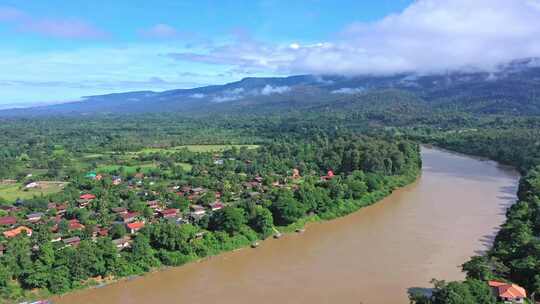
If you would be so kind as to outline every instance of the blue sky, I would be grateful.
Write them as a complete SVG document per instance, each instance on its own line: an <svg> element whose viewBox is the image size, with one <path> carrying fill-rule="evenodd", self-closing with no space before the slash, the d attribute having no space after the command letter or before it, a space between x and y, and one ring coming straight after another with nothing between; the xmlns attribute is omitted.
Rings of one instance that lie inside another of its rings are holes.
<svg viewBox="0 0 540 304"><path fill-rule="evenodd" d="M472 65L488 68L503 60L540 54L540 46L536 43L539 32L540 5L538 0L444 0L418 0L341 1L313 0L210 1L122 0L107 1L41 0L0 0L0 107L69 101L83 96L135 90L164 90L230 82L249 76L276 76L305 73L326 73L347 74L442 70Z"/></svg>
<svg viewBox="0 0 540 304"><path fill-rule="evenodd" d="M52 102L76 99L80 96L130 90L161 90L234 81L249 74L233 70L231 66L179 61L166 56L165 54L203 48L207 45L222 43L243 35L272 44L315 43L332 35L353 21L371 21L402 9L407 5L407 1L379 1L366 4L359 1L171 1L164 0L144 1L123 0L107 1L36 0L0 0L0 53L2 57L0 61L0 104ZM256 71L256 75L270 75L283 74L272 70Z"/></svg>

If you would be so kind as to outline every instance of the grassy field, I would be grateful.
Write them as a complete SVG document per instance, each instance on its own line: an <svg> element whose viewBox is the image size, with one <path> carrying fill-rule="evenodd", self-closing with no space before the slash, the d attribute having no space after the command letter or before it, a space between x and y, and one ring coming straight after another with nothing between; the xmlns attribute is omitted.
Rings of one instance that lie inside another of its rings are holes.
<svg viewBox="0 0 540 304"><path fill-rule="evenodd" d="M137 169L140 168L140 173L147 173L154 169L158 167L158 164L153 163L140 164L131 166L111 165L102 165L97 168L97 173L102 173L109 174L115 171L121 170L119 168L124 168L126 174L133 174L137 173ZM186 171L191 171L193 165L186 163L176 163L179 165Z"/></svg>
<svg viewBox="0 0 540 304"><path fill-rule="evenodd" d="M146 173L153 169L157 168L157 165L153 163L150 163L146 164L140 164L133 166L110 165L104 165L97 167L97 173L104 173L108 174L115 171L119 171L122 167L124 169L127 174L133 174L137 173L137 169L140 168L142 173Z"/></svg>
<svg viewBox="0 0 540 304"><path fill-rule="evenodd" d="M220 152L235 147L239 149L245 147L248 149L255 149L259 147L258 145L187 145L183 146L178 146L170 148L146 148L137 153L146 153L161 152L165 151L168 152L172 152L186 148L190 151L195 152Z"/></svg>
<svg viewBox="0 0 540 304"><path fill-rule="evenodd" d="M50 183L44 184L39 188L30 189L26 190L22 188L22 183L16 183L14 184L0 184L0 197L9 201L14 201L18 198L23 199L29 199L35 196L47 195L59 192L63 189L63 185L60 183Z"/></svg>

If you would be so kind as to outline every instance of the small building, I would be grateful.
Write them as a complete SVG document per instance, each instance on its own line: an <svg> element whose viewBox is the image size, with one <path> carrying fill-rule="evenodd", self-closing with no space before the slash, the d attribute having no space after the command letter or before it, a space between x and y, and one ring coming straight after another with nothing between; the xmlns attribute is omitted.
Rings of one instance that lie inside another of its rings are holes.
<svg viewBox="0 0 540 304"><path fill-rule="evenodd" d="M107 228L98 228L97 231L97 236L101 237L105 237L108 236L109 232L109 229Z"/></svg>
<svg viewBox="0 0 540 304"><path fill-rule="evenodd" d="M113 207L115 208L111 208L111 211L117 214L127 214L128 212L128 211L126 208L122 207Z"/></svg>
<svg viewBox="0 0 540 304"><path fill-rule="evenodd" d="M35 182L31 182L25 185L25 189L30 189L37 188L39 187L39 183Z"/></svg>
<svg viewBox="0 0 540 304"><path fill-rule="evenodd" d="M148 207L154 210L159 210L160 208L161 210L160 205L159 201L155 200L151 201L148 201L147 204Z"/></svg>
<svg viewBox="0 0 540 304"><path fill-rule="evenodd" d="M76 247L80 244L81 240L78 236L74 236L76 237L72 237L64 239L63 240L63 244L64 242L65 246L69 246Z"/></svg>
<svg viewBox="0 0 540 304"><path fill-rule="evenodd" d="M112 179L112 184L116 186L120 185L122 183L122 179L120 177L116 176L115 175Z"/></svg>
<svg viewBox="0 0 540 304"><path fill-rule="evenodd" d="M117 249L121 251L122 250L126 248L130 247L131 241L131 237L127 236L124 237L119 239L112 240L112 241L115 245Z"/></svg>
<svg viewBox="0 0 540 304"><path fill-rule="evenodd" d="M17 228L3 232L3 235L7 238L12 238L22 233L24 233L29 237L31 236L33 231L32 230L31 228L24 226L19 226Z"/></svg>
<svg viewBox="0 0 540 304"><path fill-rule="evenodd" d="M138 212L126 212L128 213L120 214L120 216L124 223L128 223L132 222L136 220L136 218L140 216L140 213Z"/></svg>
<svg viewBox="0 0 540 304"><path fill-rule="evenodd" d="M69 220L68 224L68 228L70 231L77 230L81 230L85 228L86 227L77 220L79 219L71 219L73 220Z"/></svg>
<svg viewBox="0 0 540 304"><path fill-rule="evenodd" d="M301 176L299 170L296 168L295 167L292 171L292 177L293 179L297 179L301 178Z"/></svg>
<svg viewBox="0 0 540 304"><path fill-rule="evenodd" d="M196 187L196 188L191 189L191 192L195 195L199 195L205 192L206 190L204 188L200 187Z"/></svg>
<svg viewBox="0 0 540 304"><path fill-rule="evenodd" d="M195 216L203 216L206 212L205 208L203 206L199 205L192 205L190 206L191 212L191 214Z"/></svg>
<svg viewBox="0 0 540 304"><path fill-rule="evenodd" d="M96 198L96 196L92 194L84 194L79 197L80 200L84 200L88 201L92 200Z"/></svg>
<svg viewBox="0 0 540 304"><path fill-rule="evenodd" d="M332 179L334 176L334 172L331 170L330 169L327 173L327 175L321 177L321 180L326 180L324 181Z"/></svg>
<svg viewBox="0 0 540 304"><path fill-rule="evenodd" d="M489 281L488 283L491 288L495 296L500 300L506 303L523 303L527 297L526 292L524 288L520 286L515 284L507 283L496 281Z"/></svg>
<svg viewBox="0 0 540 304"><path fill-rule="evenodd" d="M131 234L133 234L137 232L145 226L145 223L142 221L138 222L127 223L126 226L126 227Z"/></svg>
<svg viewBox="0 0 540 304"><path fill-rule="evenodd" d="M13 216L7 216L3 217L0 217L0 226L12 226L16 224L17 222L17 218Z"/></svg>
<svg viewBox="0 0 540 304"><path fill-rule="evenodd" d="M67 205L65 204L57 204L55 210L56 208L56 211L57 215L61 215L65 214L67 209Z"/></svg>
<svg viewBox="0 0 540 304"><path fill-rule="evenodd" d="M57 233L52 235L51 234L51 238L50 242L52 242L52 243L61 241L62 237L61 239L61 234Z"/></svg>
<svg viewBox="0 0 540 304"><path fill-rule="evenodd" d="M222 203L219 201L214 201L216 202L212 203L209 205L212 211L216 211L222 209L224 207L223 203Z"/></svg>
<svg viewBox="0 0 540 304"><path fill-rule="evenodd" d="M3 205L5 206L0 206L0 209L6 211L6 212L11 213L17 212L21 209L15 206L7 206Z"/></svg>
<svg viewBox="0 0 540 304"><path fill-rule="evenodd" d="M34 223L35 223L41 220L41 219L44 215L44 213L40 212L35 212L37 213L32 213L27 215L26 217L29 222Z"/></svg>
<svg viewBox="0 0 540 304"><path fill-rule="evenodd" d="M161 217L165 219L177 218L179 210L178 209L170 208L168 209L162 210L160 213Z"/></svg>

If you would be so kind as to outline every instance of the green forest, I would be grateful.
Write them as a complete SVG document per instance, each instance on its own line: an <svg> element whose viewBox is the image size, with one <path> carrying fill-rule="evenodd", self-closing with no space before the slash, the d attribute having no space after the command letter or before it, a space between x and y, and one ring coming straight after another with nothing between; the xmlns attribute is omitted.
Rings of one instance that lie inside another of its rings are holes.
<svg viewBox="0 0 540 304"><path fill-rule="evenodd" d="M331 219L348 214L373 203L388 195L395 189L414 181L420 172L421 163L418 144L407 139L389 140L344 129L324 130L305 125L301 126L270 122L257 128L262 132L254 132L248 120L242 124L226 120L213 124L196 121L181 121L172 124L161 119L138 117L114 123L104 120L66 123L64 119L51 119L30 123L26 121L13 121L3 125L6 145L2 149L2 179L18 186L1 200L2 254L0 261L0 290L4 299L11 301L57 294L147 272L165 266L176 266L198 259L243 247L253 246L267 237L301 229L306 222ZM37 190L25 188L33 183L46 185L52 182L63 182L62 187L51 193L28 192ZM23 138L12 135L24 129L27 135ZM139 119L143 128L129 126ZM15 227L24 227L14 235ZM0 190L0 197L8 192Z"/></svg>
<svg viewBox="0 0 540 304"><path fill-rule="evenodd" d="M5 118L0 125L0 232L0 277L0 293L7 302L44 297L140 274L167 266L175 266L242 247L256 246L260 240L302 228L306 222L337 218L376 202L397 188L413 182L421 171L420 144L429 144L473 155L484 156L518 168L524 174L519 187L519 201L506 212L507 220L498 234L492 249L486 255L473 257L461 267L468 277L464 282L435 281L431 295L410 292L412 303L497 303L484 281L494 279L517 283L533 294L540 291L540 120L533 116L497 114L471 114L461 110L410 104L405 95L402 102L372 103L369 107L339 108L329 111L277 114L215 115L192 118L174 114L101 115L82 117ZM4 233L25 226L14 235ZM387 92L376 97L384 101Z"/></svg>

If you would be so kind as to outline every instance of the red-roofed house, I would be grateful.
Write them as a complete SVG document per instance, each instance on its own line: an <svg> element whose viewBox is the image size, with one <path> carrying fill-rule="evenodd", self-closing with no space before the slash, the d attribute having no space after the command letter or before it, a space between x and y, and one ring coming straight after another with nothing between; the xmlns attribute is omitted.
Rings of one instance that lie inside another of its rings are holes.
<svg viewBox="0 0 540 304"><path fill-rule="evenodd" d="M210 207L212 211L216 211L221 209L225 206L219 201L215 201L215 202L210 204Z"/></svg>
<svg viewBox="0 0 540 304"><path fill-rule="evenodd" d="M138 216L140 216L140 213L138 212L129 212L125 214L120 214L121 217L124 223L129 223L135 221Z"/></svg>
<svg viewBox="0 0 540 304"><path fill-rule="evenodd" d="M525 289L518 285L514 284L495 281L489 281L488 284L493 290L495 295L502 301L506 303L523 303L527 296Z"/></svg>
<svg viewBox="0 0 540 304"><path fill-rule="evenodd" d="M12 226L16 224L18 219L12 216L7 216L5 217L0 217L0 226Z"/></svg>
<svg viewBox="0 0 540 304"><path fill-rule="evenodd" d="M30 237L32 234L32 229L29 228L25 226L21 226L14 229L3 232L3 235L7 238L11 238L15 237L20 234L24 232L28 236Z"/></svg>
<svg viewBox="0 0 540 304"><path fill-rule="evenodd" d="M170 209L166 209L160 212L161 216L166 219L175 218L177 217L178 213L178 209L168 208Z"/></svg>
<svg viewBox="0 0 540 304"><path fill-rule="evenodd" d="M321 179L324 180L329 180L333 178L334 176L334 172L331 170L328 171L326 176L322 176Z"/></svg>
<svg viewBox="0 0 540 304"><path fill-rule="evenodd" d="M96 198L96 196L92 194L84 194L80 196L80 199L83 200L91 200Z"/></svg>
<svg viewBox="0 0 540 304"><path fill-rule="evenodd" d="M80 223L77 219L73 219L69 221L69 230L81 230L85 228L85 226Z"/></svg>
<svg viewBox="0 0 540 304"><path fill-rule="evenodd" d="M134 223L130 223L126 224L127 229L129 230L132 235L144 227L145 223L143 222L132 222Z"/></svg>

